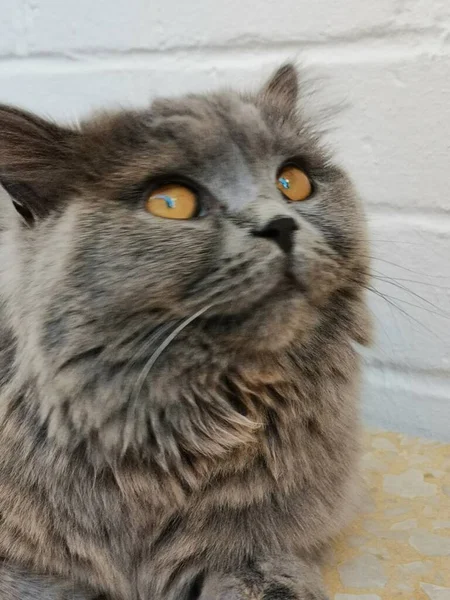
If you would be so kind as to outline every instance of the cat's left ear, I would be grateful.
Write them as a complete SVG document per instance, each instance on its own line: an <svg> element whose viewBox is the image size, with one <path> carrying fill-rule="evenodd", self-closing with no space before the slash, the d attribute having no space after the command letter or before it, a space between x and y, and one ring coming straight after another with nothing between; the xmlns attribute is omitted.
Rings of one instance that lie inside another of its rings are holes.
<svg viewBox="0 0 450 600"><path fill-rule="evenodd" d="M46 216L57 206L60 199L66 195L75 175L74 138L79 135L76 131L58 126L35 115L13 107L0 105L0 183L8 192L17 211L30 224Z"/></svg>
<svg viewBox="0 0 450 600"><path fill-rule="evenodd" d="M298 98L299 88L298 73L293 64L285 64L277 70L263 87L259 94L259 99L264 104L269 105L283 113L288 114L293 113L296 109Z"/></svg>

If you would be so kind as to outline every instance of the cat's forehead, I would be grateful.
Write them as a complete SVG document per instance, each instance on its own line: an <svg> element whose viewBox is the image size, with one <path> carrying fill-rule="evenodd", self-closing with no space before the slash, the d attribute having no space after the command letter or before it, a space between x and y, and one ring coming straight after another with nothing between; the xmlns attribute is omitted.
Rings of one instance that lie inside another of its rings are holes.
<svg viewBox="0 0 450 600"><path fill-rule="evenodd" d="M251 177L266 172L270 177L282 161L292 156L313 151L307 136L299 135L300 125L267 115L253 97L244 97L232 92L201 96L193 95L177 99L156 99L148 109L142 111L124 112L86 124L85 132L90 142L87 153L100 165L98 171L108 175L114 168L114 182L118 185L131 185L154 176L178 173L208 182L218 179L218 183L242 180L246 186Z"/></svg>
<svg viewBox="0 0 450 600"><path fill-rule="evenodd" d="M219 128L224 126L227 128L234 125L244 128L249 127L257 132L265 128L263 116L256 104L250 97L246 98L235 92L229 92L199 95L192 94L179 98L158 98L150 105L150 112L155 118L188 117L194 118L199 122L207 121Z"/></svg>
<svg viewBox="0 0 450 600"><path fill-rule="evenodd" d="M195 156L207 159L228 155L231 147L238 147L241 153L250 159L256 159L269 153L273 136L258 107L252 101L246 101L234 93L226 93L207 96L190 96L176 100L156 100L150 110L152 125L150 133L157 135L162 142L167 142L169 146L173 140L179 143L180 148L188 150Z"/></svg>

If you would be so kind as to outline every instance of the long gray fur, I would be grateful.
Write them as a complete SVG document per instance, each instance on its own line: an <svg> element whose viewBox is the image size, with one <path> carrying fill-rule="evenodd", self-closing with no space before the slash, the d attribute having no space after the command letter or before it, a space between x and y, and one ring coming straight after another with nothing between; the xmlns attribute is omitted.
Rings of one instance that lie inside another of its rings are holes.
<svg viewBox="0 0 450 600"><path fill-rule="evenodd" d="M0 600L53 600L105 598L111 600L308 600L325 598L316 568L329 541L351 517L358 500L358 395L359 361L352 342L369 343L370 325L364 293L369 271L365 225L361 205L349 179L323 147L314 126L303 117L297 72L291 65L281 68L259 93L245 96L230 92L157 101L147 110L96 116L76 129L62 128L16 109L0 106L0 180L9 194L1 197L0 256ZM166 175L187 178L199 185L206 215L189 221L162 220L145 212L145 199L151 179ZM287 159L300 161L314 183L314 196L298 204L287 203L275 186L277 170ZM290 217L297 224L292 252L286 255L274 241L253 234L275 217Z"/></svg>

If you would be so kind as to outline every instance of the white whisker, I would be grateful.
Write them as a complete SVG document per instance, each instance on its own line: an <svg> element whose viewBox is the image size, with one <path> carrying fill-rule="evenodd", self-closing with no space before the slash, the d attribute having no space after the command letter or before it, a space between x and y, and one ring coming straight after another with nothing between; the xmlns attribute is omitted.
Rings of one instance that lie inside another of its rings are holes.
<svg viewBox="0 0 450 600"><path fill-rule="evenodd" d="M179 334L185 328L196 319L207 311L213 304L209 304L198 311L193 315L181 322L180 325L173 330L154 352L142 370L140 375L136 383L135 392L132 400L136 400L141 390L143 385L155 363L161 355L171 343Z"/></svg>
<svg viewBox="0 0 450 600"><path fill-rule="evenodd" d="M163 352L183 329L208 310L214 304L210 304L197 311L196 313L185 319L177 326L172 331L156 349L145 364L141 372L134 385L127 412L129 417L131 413L134 415L133 419L128 419L128 423L134 423L136 416L136 409L138 405L139 396L145 381L154 365ZM122 452L125 452L131 436L132 436L132 425L125 424L123 439ZM159 334L156 339L161 336Z"/></svg>

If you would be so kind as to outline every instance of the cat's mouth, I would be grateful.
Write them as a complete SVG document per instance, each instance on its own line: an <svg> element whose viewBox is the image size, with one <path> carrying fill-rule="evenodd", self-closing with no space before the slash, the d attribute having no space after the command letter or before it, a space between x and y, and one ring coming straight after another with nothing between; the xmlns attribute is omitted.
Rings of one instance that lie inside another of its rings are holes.
<svg viewBox="0 0 450 600"><path fill-rule="evenodd" d="M255 317L263 311L266 313L266 318L268 318L268 309L270 308L275 312L279 307L280 303L285 304L295 299L304 298L306 289L306 285L298 280L290 270L286 269L283 277L263 295L253 302L248 303L246 298L245 308L230 313L230 306L228 300L223 306L225 312L221 312L220 305L216 307L216 314L210 317L205 315L204 319L207 323L224 332L226 332L243 325Z"/></svg>
<svg viewBox="0 0 450 600"><path fill-rule="evenodd" d="M294 272L293 263L289 258L286 263L283 275L283 283L288 286L294 288L297 292L304 293L307 291L307 287L306 283L303 278L299 278Z"/></svg>

